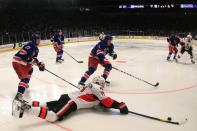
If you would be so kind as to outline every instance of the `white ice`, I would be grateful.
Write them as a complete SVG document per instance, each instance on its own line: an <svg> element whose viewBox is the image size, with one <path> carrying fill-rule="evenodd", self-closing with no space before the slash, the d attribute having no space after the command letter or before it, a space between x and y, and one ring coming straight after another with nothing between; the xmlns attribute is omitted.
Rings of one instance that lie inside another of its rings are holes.
<svg viewBox="0 0 197 131"><path fill-rule="evenodd" d="M167 62L166 59L168 53L168 49L166 41L158 40L141 40L124 39L120 40L114 40L115 50L118 55L118 59L115 61L109 58L113 66L139 77L152 83L161 82L158 88L153 87L115 70L112 70L108 79L111 83L110 87L106 87L106 94L118 101L124 101L130 110L165 119L169 116L172 117L172 121L180 121L188 117L188 121L186 124L179 126L152 120L134 115L115 115L111 112L95 108L94 109L80 110L72 114L66 119L60 122L51 123L33 116L26 115L25 113L23 119L16 118L11 116L11 103L16 93L19 80L12 67L12 58L16 51L8 52L0 54L1 61L0 62L0 131L36 131L40 130L57 131L65 130L70 131L197 131L197 64L191 64L190 59L188 54L184 54L179 63L171 62ZM63 48L79 60L83 60L84 64L78 64L65 54L63 56L65 60L63 64L56 64L55 61L56 54L52 46L39 47L40 51L39 60L44 62L47 69L55 73L76 85L87 68L88 57L92 47L98 42L83 42L68 44ZM30 89L26 90L25 99L29 101L33 100L44 101L48 101L56 99L63 93L67 93L75 88L63 81L47 72L40 72L35 66L32 78L30 82ZM99 66L98 70L96 71L95 75L101 75L103 71L103 67Z"/></svg>

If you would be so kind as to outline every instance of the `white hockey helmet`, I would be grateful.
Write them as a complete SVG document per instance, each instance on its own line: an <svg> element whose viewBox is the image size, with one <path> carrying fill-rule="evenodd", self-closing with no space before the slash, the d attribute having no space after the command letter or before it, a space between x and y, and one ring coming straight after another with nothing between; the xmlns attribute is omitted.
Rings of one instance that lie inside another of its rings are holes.
<svg viewBox="0 0 197 131"><path fill-rule="evenodd" d="M191 38L193 37L189 34L188 36L187 34L187 38L193 39Z"/></svg>
<svg viewBox="0 0 197 131"><path fill-rule="evenodd" d="M105 79L104 78L100 76L95 76L97 77L94 77L92 81L94 84L103 85L105 84Z"/></svg>

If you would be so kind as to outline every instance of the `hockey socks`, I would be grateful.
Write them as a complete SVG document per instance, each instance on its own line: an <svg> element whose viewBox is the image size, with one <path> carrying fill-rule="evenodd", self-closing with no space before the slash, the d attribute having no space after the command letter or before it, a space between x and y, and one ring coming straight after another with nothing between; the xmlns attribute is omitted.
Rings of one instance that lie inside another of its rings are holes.
<svg viewBox="0 0 197 131"><path fill-rule="evenodd" d="M88 71L85 72L80 81L80 83L85 83L88 78L95 72L95 69L93 68L89 68Z"/></svg>
<svg viewBox="0 0 197 131"><path fill-rule="evenodd" d="M46 102L44 102L32 101L32 107L47 107L47 106Z"/></svg>
<svg viewBox="0 0 197 131"><path fill-rule="evenodd" d="M32 115L35 116L40 117L38 118L44 119L50 122L55 122L58 118L56 114L52 111L47 111L49 110L45 107L33 107L27 111L27 113Z"/></svg>

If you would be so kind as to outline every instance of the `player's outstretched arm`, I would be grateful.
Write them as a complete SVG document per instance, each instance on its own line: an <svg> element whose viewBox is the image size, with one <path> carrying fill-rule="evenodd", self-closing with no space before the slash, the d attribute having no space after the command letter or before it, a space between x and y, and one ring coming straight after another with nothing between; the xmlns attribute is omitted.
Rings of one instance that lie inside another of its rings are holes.
<svg viewBox="0 0 197 131"><path fill-rule="evenodd" d="M116 60L117 59L117 55L115 51L114 53L114 45L112 43L109 48L109 55L114 59L112 60Z"/></svg>
<svg viewBox="0 0 197 131"><path fill-rule="evenodd" d="M98 86L92 86L92 89L91 87L94 96L100 101L100 104L107 108L112 108L121 110L120 111L120 113L124 114L128 114L128 109L125 103L123 102L120 103L115 100L112 99L112 98L105 96L105 94L102 88Z"/></svg>
<svg viewBox="0 0 197 131"><path fill-rule="evenodd" d="M120 103L115 100L114 100L109 97L106 98L100 101L102 103L100 104L107 108L112 108L121 110L120 111L120 113L124 114L128 114L128 109L125 103L123 102Z"/></svg>

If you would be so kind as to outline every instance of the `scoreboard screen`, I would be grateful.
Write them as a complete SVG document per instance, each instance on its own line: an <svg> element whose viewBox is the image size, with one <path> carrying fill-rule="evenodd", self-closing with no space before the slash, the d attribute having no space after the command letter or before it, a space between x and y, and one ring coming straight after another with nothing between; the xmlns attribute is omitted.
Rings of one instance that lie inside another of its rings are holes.
<svg viewBox="0 0 197 131"><path fill-rule="evenodd" d="M170 8L168 9L173 8L181 8L179 9L184 8L197 8L197 4L133 4L131 5L119 5L119 8L126 9L134 9L147 8L151 8L155 9L160 8L158 9L166 8Z"/></svg>

